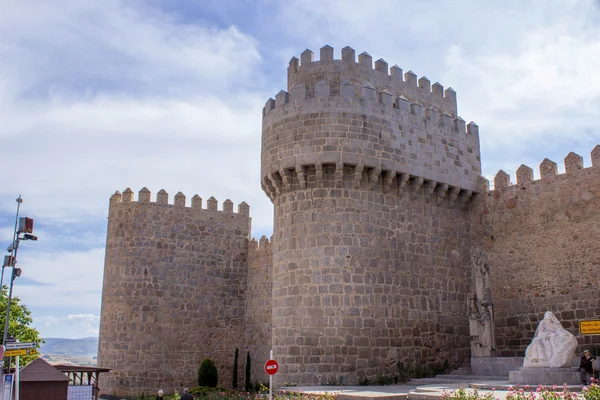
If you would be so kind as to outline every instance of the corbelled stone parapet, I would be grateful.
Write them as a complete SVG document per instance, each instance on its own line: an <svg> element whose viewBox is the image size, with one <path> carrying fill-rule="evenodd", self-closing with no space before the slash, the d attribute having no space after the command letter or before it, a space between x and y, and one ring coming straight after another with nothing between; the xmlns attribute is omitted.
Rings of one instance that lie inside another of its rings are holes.
<svg viewBox="0 0 600 400"><path fill-rule="evenodd" d="M444 114L440 115L435 109L426 110L419 104L408 105L407 100L399 97L392 103L387 103L388 94L368 96L373 89L367 88L362 95L356 96L352 90L348 97L330 95L328 90L312 98L303 97L304 91L297 96L278 95L275 101L267 103L263 117L262 186L271 199L283 190L305 187L312 184L333 186L324 175L321 179L323 168L336 168L336 181L351 179L374 190L394 190L399 187L401 196L407 182L418 187L424 184L437 191L443 198L448 192L466 199L479 190L478 180L481 172L479 150L478 126L473 123L466 126L464 120ZM314 180L307 179L307 174L314 169L316 176ZM324 82L322 86L327 87L328 83Z"/></svg>

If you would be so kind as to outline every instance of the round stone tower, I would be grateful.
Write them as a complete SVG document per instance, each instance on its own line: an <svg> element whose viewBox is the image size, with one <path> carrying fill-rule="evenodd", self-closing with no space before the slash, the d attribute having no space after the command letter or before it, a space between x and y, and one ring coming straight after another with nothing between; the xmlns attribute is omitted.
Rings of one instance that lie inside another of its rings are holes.
<svg viewBox="0 0 600 400"><path fill-rule="evenodd" d="M276 380L309 384L340 382L351 385L361 379L397 372L397 364L434 367L446 360L453 364L467 359L469 352L467 301L470 265L470 200L479 189L480 167L478 128L457 116L456 93L415 74L378 60L373 68L371 56L363 52L356 63L354 49L344 47L341 60L335 60L331 46L322 47L319 61L314 61L313 52L306 50L299 60L293 57L288 67L288 89L268 100L263 111L262 156L262 188L274 204L273 269L273 350L280 367Z"/></svg>
<svg viewBox="0 0 600 400"><path fill-rule="evenodd" d="M227 387L232 383L232 364L236 346L243 350L245 338L245 291L247 279L248 243L251 222L248 205L242 201L235 214L233 204L229 199L222 202L222 210L218 210L218 201L212 197L206 202L207 208L202 208L202 199L197 195L192 198L190 207L186 206L186 197L181 193L175 194L173 204L169 204L167 191L162 190L157 193L155 201L151 201L151 192L143 187L136 202L131 189L116 193L110 198L98 356L98 366L112 369L110 373L101 375L99 384L103 394L117 396L135 396L163 389L168 393L174 389L197 384L197 371L203 359L210 358L217 364L220 386Z"/></svg>

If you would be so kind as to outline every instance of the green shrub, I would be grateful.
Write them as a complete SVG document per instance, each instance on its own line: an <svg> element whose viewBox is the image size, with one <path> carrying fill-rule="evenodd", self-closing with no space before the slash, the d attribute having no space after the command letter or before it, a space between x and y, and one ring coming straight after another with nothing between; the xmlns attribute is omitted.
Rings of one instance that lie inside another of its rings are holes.
<svg viewBox="0 0 600 400"><path fill-rule="evenodd" d="M593 378L590 380L592 381L590 386L588 387L584 387L582 394L583 394L583 398L586 400L600 400L600 388L598 385L598 380L597 380Z"/></svg>
<svg viewBox="0 0 600 400"><path fill-rule="evenodd" d="M342 386L343 384L343 377L327 376L329 377L325 377L325 380L321 382L322 387L323 386Z"/></svg>
<svg viewBox="0 0 600 400"><path fill-rule="evenodd" d="M440 373L447 373L451 371L452 369L447 359L445 359L442 364Z"/></svg>
<svg viewBox="0 0 600 400"><path fill-rule="evenodd" d="M218 373L216 367L214 363L211 359L206 359L202 361L202 362L200 367L198 371L198 386L214 387L212 388L217 387L218 381Z"/></svg>
<svg viewBox="0 0 600 400"><path fill-rule="evenodd" d="M395 380L398 381L391 375L387 375L379 374L376 376L375 383L376 385L380 385L380 386L393 384Z"/></svg>
<svg viewBox="0 0 600 400"><path fill-rule="evenodd" d="M259 393L265 388L266 388L266 393L268 393L268 387L269 383L268 382L265 386L262 381L255 381L254 384L250 384L250 390L248 391Z"/></svg>
<svg viewBox="0 0 600 400"><path fill-rule="evenodd" d="M359 377L358 380L358 385L361 386L367 386L371 383L370 382L368 378L369 377Z"/></svg>
<svg viewBox="0 0 600 400"><path fill-rule="evenodd" d="M207 398L211 397L213 398L218 397L218 398L239 392L232 390L225 389L221 388L208 387L202 386L198 386L189 389L189 392L197 397L198 399L203 398Z"/></svg>
<svg viewBox="0 0 600 400"><path fill-rule="evenodd" d="M413 375L413 371L411 367L407 367L404 363L400 362L397 364L397 368L398 374L397 373L399 383L407 383L411 379Z"/></svg>
<svg viewBox="0 0 600 400"><path fill-rule="evenodd" d="M267 383L266 385L262 383L259 383L258 393L263 394L268 394L270 390L269 388L269 384Z"/></svg>
<svg viewBox="0 0 600 400"><path fill-rule="evenodd" d="M419 365L415 367L414 371L413 376L418 379L431 377L436 375L436 372L431 368L427 365Z"/></svg>

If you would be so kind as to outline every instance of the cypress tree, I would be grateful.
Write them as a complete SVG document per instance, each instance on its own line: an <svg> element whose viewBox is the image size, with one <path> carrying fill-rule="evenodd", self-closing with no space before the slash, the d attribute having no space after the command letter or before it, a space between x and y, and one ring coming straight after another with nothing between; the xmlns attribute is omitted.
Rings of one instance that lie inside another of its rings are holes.
<svg viewBox="0 0 600 400"><path fill-rule="evenodd" d="M235 351L234 362L233 369L232 388L237 390L238 382L238 349L236 346Z"/></svg>
<svg viewBox="0 0 600 400"><path fill-rule="evenodd" d="M245 369L245 390L249 392L252 388L251 387L251 359L250 354L251 353L247 352L246 364Z"/></svg>

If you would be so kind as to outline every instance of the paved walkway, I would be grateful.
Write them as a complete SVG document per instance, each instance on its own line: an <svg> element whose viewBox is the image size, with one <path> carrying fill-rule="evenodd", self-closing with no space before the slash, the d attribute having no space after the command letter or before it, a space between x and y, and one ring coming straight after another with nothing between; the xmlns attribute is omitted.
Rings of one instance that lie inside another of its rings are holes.
<svg viewBox="0 0 600 400"><path fill-rule="evenodd" d="M280 389L281 390L305 393L310 394L335 394L340 400L397 400L401 399L416 400L431 400L440 399L444 393L454 391L464 387L475 387L481 395L488 393L493 393L495 398L501 400L505 400L511 383L504 381L478 381L473 383L465 382L442 383L432 384L411 384L379 386L325 386L299 387ZM568 390L572 392L580 392L583 386L569 386ZM559 391L563 388L559 386Z"/></svg>

